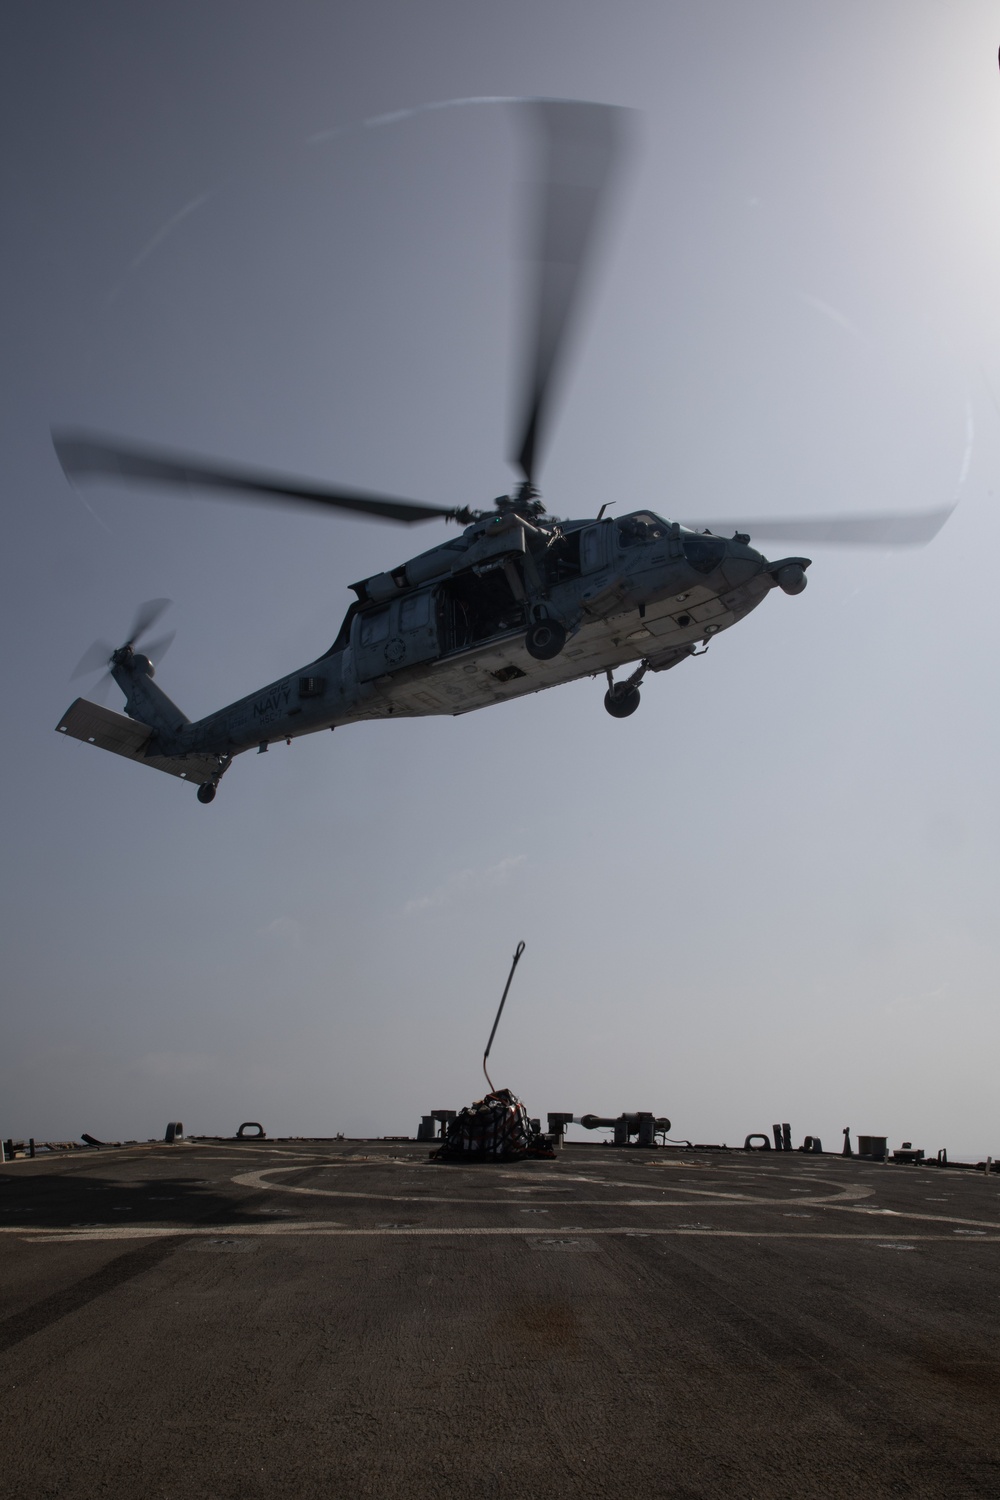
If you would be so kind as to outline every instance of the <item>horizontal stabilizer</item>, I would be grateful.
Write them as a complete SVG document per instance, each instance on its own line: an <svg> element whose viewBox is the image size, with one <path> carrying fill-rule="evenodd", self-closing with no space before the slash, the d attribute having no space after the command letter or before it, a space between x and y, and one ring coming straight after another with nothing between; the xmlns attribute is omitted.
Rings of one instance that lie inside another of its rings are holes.
<svg viewBox="0 0 1000 1500"><path fill-rule="evenodd" d="M178 756L166 756L147 752L154 731L149 727L82 698L77 698L58 723L57 731L199 785L218 779L228 762L221 757L200 753Z"/></svg>

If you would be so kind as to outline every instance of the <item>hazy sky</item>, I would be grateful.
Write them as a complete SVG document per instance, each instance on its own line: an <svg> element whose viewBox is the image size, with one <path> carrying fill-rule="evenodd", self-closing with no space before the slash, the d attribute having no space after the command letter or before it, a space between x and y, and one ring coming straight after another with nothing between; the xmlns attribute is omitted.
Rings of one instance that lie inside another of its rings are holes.
<svg viewBox="0 0 1000 1500"><path fill-rule="evenodd" d="M4 913L3 1135L147 1137L173 1119L208 1134L257 1118L274 1134L412 1133L421 1113L479 1095L482 1051L516 941L528 944L491 1057L493 1079L520 1092L532 1111L667 1112L678 1136L731 1143L780 1119L837 1147L842 1126L965 1155L998 1154L997 747L1000 723L994 571L1000 551L1000 18L990 0L618 0L370 0L366 3L7 1L0 13L0 165L3 209ZM774 596L700 659L647 682L637 716L612 721L592 680L461 718L361 725L237 760L209 809L182 783L55 735L76 661L95 637L122 640L139 601L167 594L178 637L157 678L192 719L306 662L331 643L358 578L401 562L447 535L99 486L74 494L52 455L49 424L77 424L286 471L456 504L485 505L514 479L505 459L519 323L519 209L525 140L509 107L473 103L366 126L374 117L437 101L498 95L576 97L635 107L638 127L542 476L547 503L560 516L647 505L668 516L917 509L961 501L940 538L921 552L816 550L806 593Z"/></svg>

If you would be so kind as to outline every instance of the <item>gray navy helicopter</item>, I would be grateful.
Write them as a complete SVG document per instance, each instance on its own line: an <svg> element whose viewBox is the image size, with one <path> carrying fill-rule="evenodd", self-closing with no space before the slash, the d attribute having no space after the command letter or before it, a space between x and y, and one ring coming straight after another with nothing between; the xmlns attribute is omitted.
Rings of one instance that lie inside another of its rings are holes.
<svg viewBox="0 0 1000 1500"><path fill-rule="evenodd" d="M535 276L515 461L522 483L487 511L444 507L253 471L174 453L157 452L96 434L64 429L52 434L66 477L188 487L209 495L355 512L402 525L442 518L462 526L460 534L385 572L361 580L334 643L322 656L232 704L191 723L154 681L154 659L171 640L137 649L168 601L152 601L140 608L126 642L115 649L97 642L82 658L74 677L104 666L125 695L125 717L79 697L58 723L58 731L197 784L199 802L210 803L234 757L247 750L368 719L463 713L588 676L606 677L605 708L616 719L634 714L645 674L663 672L704 651L712 638L743 619L775 589L797 596L806 586L810 558L789 555L770 562L749 540L913 545L931 540L951 511L777 521L682 524L644 508L622 516L559 520L546 511L535 485L546 419L594 237L624 139L626 110L586 102L538 100L523 104L534 129L540 164L533 215Z"/></svg>

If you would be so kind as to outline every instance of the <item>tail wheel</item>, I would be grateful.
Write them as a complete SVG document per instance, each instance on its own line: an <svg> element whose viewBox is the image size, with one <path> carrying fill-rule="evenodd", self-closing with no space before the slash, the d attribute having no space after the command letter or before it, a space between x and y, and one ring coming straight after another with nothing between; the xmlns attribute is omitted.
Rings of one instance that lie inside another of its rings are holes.
<svg viewBox="0 0 1000 1500"><path fill-rule="evenodd" d="M198 787L197 796L199 802L206 805L212 802L216 796L217 786L215 782L206 782Z"/></svg>
<svg viewBox="0 0 1000 1500"><path fill-rule="evenodd" d="M550 618L544 618L533 623L526 633L525 644L529 655L538 660L552 659L560 653L566 641L566 629L557 621Z"/></svg>
<svg viewBox="0 0 1000 1500"><path fill-rule="evenodd" d="M640 694L638 688L633 688L621 694L612 688L605 694L604 703L606 710L611 716L621 719L629 716L635 712L640 703Z"/></svg>

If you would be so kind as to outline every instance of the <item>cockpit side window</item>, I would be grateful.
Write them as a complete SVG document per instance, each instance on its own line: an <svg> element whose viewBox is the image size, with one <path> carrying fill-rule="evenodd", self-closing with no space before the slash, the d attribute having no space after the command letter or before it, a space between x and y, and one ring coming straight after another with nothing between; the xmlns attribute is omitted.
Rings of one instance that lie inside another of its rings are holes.
<svg viewBox="0 0 1000 1500"><path fill-rule="evenodd" d="M646 511L622 517L615 523L620 547L625 548L656 541L666 535L667 525L658 517Z"/></svg>

